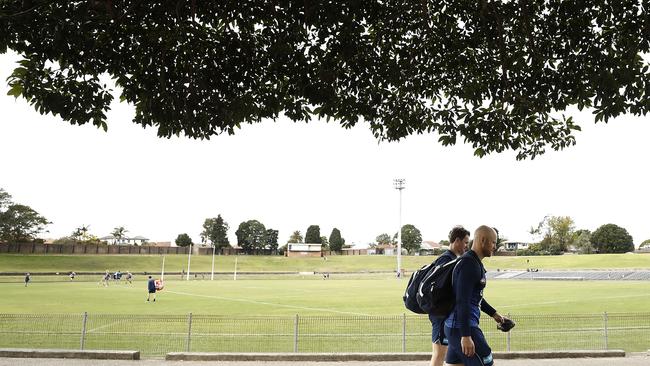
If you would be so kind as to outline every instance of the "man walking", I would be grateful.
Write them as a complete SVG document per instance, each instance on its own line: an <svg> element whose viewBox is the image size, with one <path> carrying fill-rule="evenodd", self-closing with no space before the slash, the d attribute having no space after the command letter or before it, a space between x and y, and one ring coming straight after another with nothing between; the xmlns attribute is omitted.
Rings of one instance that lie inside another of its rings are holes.
<svg viewBox="0 0 650 366"><path fill-rule="evenodd" d="M464 254L467 248L469 241L469 231L461 226L456 226L449 232L449 249L436 259L433 267L445 264ZM446 317L436 316L429 314L429 318L432 325L432 356L430 366L442 366L445 356L447 350L448 340L444 332L444 322Z"/></svg>
<svg viewBox="0 0 650 366"><path fill-rule="evenodd" d="M479 326L480 311L484 312L493 318L499 324L507 319L498 314L496 310L483 299L483 291L486 285L486 272L482 262L483 258L490 257L495 249L497 240L497 234L495 230L487 226L480 226L474 233L473 244L471 250L464 254L454 270L452 283L456 301L454 309L445 322L445 332L449 342L445 361L447 365L464 366L490 366L494 364L491 350Z"/></svg>
<svg viewBox="0 0 650 366"><path fill-rule="evenodd" d="M157 301L156 300L156 287L155 280L151 277L153 276L148 276L148 284L147 282L148 290L148 296L146 301L149 302L150 300L151 295L153 294L153 302Z"/></svg>

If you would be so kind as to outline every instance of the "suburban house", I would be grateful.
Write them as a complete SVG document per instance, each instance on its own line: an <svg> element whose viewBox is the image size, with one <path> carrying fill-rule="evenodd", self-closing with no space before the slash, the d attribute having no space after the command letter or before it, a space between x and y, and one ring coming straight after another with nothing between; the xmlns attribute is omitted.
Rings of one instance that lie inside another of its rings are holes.
<svg viewBox="0 0 650 366"><path fill-rule="evenodd" d="M287 243L287 249L285 252L285 256L290 257L310 256L311 257L322 257L322 244L300 243Z"/></svg>
<svg viewBox="0 0 650 366"><path fill-rule="evenodd" d="M148 242L150 240L142 236L128 237L117 238L111 235L110 235L99 238L102 241L106 241L110 245L141 245Z"/></svg>
<svg viewBox="0 0 650 366"><path fill-rule="evenodd" d="M437 253L450 248L448 246L442 245L434 241L423 241L421 244L419 253L423 255L433 255Z"/></svg>
<svg viewBox="0 0 650 366"><path fill-rule="evenodd" d="M530 245L530 243L529 243L509 241L503 243L503 247L505 251L512 251L528 249Z"/></svg>

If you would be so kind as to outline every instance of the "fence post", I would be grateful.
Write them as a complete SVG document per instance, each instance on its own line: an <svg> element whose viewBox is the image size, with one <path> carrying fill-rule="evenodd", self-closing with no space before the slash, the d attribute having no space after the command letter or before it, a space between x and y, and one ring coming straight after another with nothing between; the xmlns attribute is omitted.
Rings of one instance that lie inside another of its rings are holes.
<svg viewBox="0 0 650 366"><path fill-rule="evenodd" d="M403 313L402 320L402 351L403 353L406 352L406 318L405 313Z"/></svg>
<svg viewBox="0 0 650 366"><path fill-rule="evenodd" d="M87 312L84 312L82 320L82 328L80 344L80 349L83 350L84 350L85 344L86 326L87 322Z"/></svg>
<svg viewBox="0 0 650 366"><path fill-rule="evenodd" d="M511 331L507 331L509 332L506 332L506 351L509 352L511 351ZM507 313L507 318L510 318L510 313Z"/></svg>
<svg viewBox="0 0 650 366"><path fill-rule="evenodd" d="M608 350L608 316L607 312L604 312L603 318L604 320L604 340L605 350Z"/></svg>
<svg viewBox="0 0 650 366"><path fill-rule="evenodd" d="M188 315L188 327L187 342L186 352L190 352L191 348L191 340L192 322L192 315L191 311Z"/></svg>
<svg viewBox="0 0 650 366"><path fill-rule="evenodd" d="M296 353L298 352L298 337L299 333L298 332L299 320L299 316L300 315L296 314L294 320L294 348L293 352Z"/></svg>

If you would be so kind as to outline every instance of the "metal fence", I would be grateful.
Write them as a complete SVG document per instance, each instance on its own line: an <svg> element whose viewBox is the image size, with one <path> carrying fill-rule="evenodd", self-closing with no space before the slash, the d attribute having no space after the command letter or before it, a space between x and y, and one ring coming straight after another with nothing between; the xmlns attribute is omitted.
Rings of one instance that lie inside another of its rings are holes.
<svg viewBox="0 0 650 366"><path fill-rule="evenodd" d="M199 352L427 352L431 350L430 323L426 316L399 315L395 316L264 316L234 317L190 314L184 315L151 315L85 314L46 314L40 315L0 314L0 348L37 348L139 350L144 357L161 357L170 352L190 351ZM501 333L490 318L484 318L481 326L488 341L494 351L622 349L629 351L644 351L650 348L650 313L511 315L518 325L509 333Z"/></svg>

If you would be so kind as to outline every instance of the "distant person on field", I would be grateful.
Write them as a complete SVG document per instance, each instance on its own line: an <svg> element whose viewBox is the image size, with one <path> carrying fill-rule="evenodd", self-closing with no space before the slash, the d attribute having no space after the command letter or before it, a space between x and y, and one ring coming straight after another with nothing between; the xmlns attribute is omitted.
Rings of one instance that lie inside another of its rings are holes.
<svg viewBox="0 0 650 366"><path fill-rule="evenodd" d="M76 274L73 270L69 275L71 281L74 280L74 279L76 275Z"/></svg>
<svg viewBox="0 0 650 366"><path fill-rule="evenodd" d="M447 354L445 359L446 365L455 366L490 366L494 364L491 350L479 326L480 313L484 312L493 318L499 325L507 319L499 314L483 297L483 291L486 285L486 272L482 262L483 258L492 256L497 244L497 233L494 229L487 226L480 226L474 233L473 244L471 249L461 257L459 264L454 268L452 284L456 300L454 308L445 322L445 333L448 339L448 345Z"/></svg>
<svg viewBox="0 0 650 366"><path fill-rule="evenodd" d="M25 276L24 280L25 286L26 288L31 279L30 277L30 273L26 273Z"/></svg>
<svg viewBox="0 0 650 366"><path fill-rule="evenodd" d="M132 280L133 276L131 272L129 271L127 271L126 277L126 281L127 280L129 284L132 284Z"/></svg>
<svg viewBox="0 0 650 366"><path fill-rule="evenodd" d="M111 275L107 269L104 275L102 280L102 284L104 287L108 287L110 278L111 278Z"/></svg>
<svg viewBox="0 0 650 366"><path fill-rule="evenodd" d="M437 258L434 262L433 266L443 265L451 261L464 254L467 249L469 242L469 231L461 226L455 226L449 233L449 249ZM444 326L445 316L435 316L429 313L429 319L432 325L432 356L430 366L442 366L444 361L447 350L448 340L444 332Z"/></svg>
<svg viewBox="0 0 650 366"><path fill-rule="evenodd" d="M153 302L157 301L156 300L156 287L155 280L151 277L153 276L148 276L147 289L148 287L148 296L146 301L149 302L150 300L151 295L153 294Z"/></svg>

